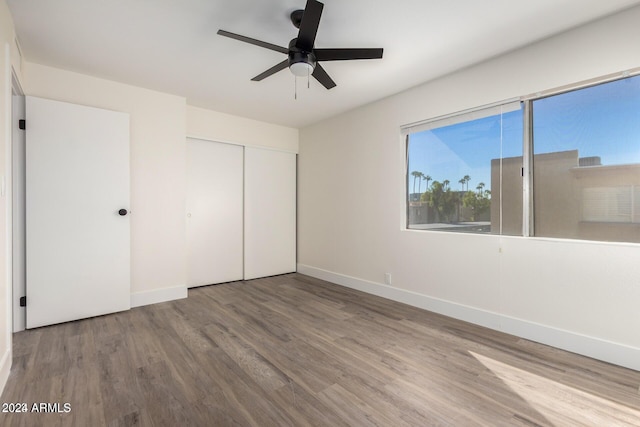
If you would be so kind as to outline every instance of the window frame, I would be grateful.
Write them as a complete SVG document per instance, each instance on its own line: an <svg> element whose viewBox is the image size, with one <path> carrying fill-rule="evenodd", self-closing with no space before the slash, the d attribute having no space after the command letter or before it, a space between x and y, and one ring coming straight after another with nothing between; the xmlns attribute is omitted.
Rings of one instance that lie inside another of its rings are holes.
<svg viewBox="0 0 640 427"><path fill-rule="evenodd" d="M459 232L441 229L423 229L410 227L410 199L411 193L409 187L409 153L410 135L425 131L433 130L504 114L516 111L521 111L524 115L524 104L519 97L505 100L440 116L425 120L412 123L401 127L401 135L403 140L405 160L404 171L405 190L404 205L405 211L403 229L415 231L433 231L460 234ZM486 234L503 235L502 216L502 207L500 207L498 233L469 232L469 234L481 235ZM499 186L500 189L499 198L502 204L502 179ZM500 157L500 167L502 172L502 157ZM512 236L515 234L506 234Z"/></svg>
<svg viewBox="0 0 640 427"><path fill-rule="evenodd" d="M404 200L404 230L420 232L425 231L460 234L449 230L424 230L417 228L410 228L409 219L409 173L409 134L428 129L434 129L441 126L434 126L437 122L453 124L474 119L454 121L458 119L479 112L511 103L520 102L523 113L522 186L523 197L522 216L522 237L551 240L574 240L584 242L600 242L600 240L558 237L537 236L535 231L534 194L534 183L533 110L532 106L534 101L570 92L588 88L640 75L640 66L631 69L541 91L484 105L407 124L400 127L404 150L405 159L404 176L405 195ZM640 244L640 242L628 242L612 240L605 243ZM634 219L633 210L630 224L638 224ZM473 233L479 236L486 233ZM636 210L640 212L640 207L636 206ZM504 236L501 232L498 236Z"/></svg>

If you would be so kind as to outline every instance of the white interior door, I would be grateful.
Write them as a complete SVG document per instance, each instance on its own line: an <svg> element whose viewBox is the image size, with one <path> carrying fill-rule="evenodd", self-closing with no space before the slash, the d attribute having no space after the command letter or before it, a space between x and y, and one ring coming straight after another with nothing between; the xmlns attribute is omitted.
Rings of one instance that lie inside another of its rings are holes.
<svg viewBox="0 0 640 427"><path fill-rule="evenodd" d="M243 279L243 147L234 145L194 139L187 139L187 212L188 286L192 287L234 281Z"/></svg>
<svg viewBox="0 0 640 427"><path fill-rule="evenodd" d="M130 255L129 214L121 215L118 210L129 209L129 118L127 114L31 97L26 97L26 268L27 294L27 327L31 328L130 309Z"/></svg>
<svg viewBox="0 0 640 427"><path fill-rule="evenodd" d="M244 276L245 280L292 272L296 271L296 154L272 150L245 147L245 207L244 220L245 228L244 249L245 255Z"/></svg>

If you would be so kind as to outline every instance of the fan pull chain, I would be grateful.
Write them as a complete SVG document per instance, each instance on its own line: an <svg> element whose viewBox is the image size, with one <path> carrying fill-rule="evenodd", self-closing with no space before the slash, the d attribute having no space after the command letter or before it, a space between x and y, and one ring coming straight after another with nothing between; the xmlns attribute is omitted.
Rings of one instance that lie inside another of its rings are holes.
<svg viewBox="0 0 640 427"><path fill-rule="evenodd" d="M297 100L297 78L298 77L294 76L294 100Z"/></svg>

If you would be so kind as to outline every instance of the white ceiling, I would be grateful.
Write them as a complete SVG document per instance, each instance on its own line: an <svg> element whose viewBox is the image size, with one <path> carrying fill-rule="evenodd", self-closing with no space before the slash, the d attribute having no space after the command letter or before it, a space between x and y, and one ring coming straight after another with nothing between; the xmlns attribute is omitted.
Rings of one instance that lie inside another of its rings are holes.
<svg viewBox="0 0 640 427"><path fill-rule="evenodd" d="M251 82L251 78L286 58L283 54L216 35L218 28L286 47L298 31L289 21L290 12L304 7L306 0L7 0L25 58L29 61L79 72L186 97L188 104L292 127L301 127L417 85L421 83L636 4L640 4L640 0L399 0L326 0L315 47L384 47L384 58L380 60L325 62L323 66L338 85L328 91L312 78L310 90L305 78L298 78L298 99L294 101L294 77L287 69L260 82Z"/></svg>

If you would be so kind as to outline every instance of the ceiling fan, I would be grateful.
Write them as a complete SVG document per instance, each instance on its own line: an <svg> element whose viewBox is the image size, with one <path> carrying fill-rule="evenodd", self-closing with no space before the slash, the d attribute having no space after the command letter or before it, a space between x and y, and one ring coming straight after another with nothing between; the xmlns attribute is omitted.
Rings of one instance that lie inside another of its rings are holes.
<svg viewBox="0 0 640 427"><path fill-rule="evenodd" d="M327 89L333 88L337 85L318 62L325 61L370 59L382 58L383 48L353 48L319 49L314 47L315 40L324 4L315 0L308 0L304 10L296 10L291 13L290 17L294 26L299 29L298 36L290 41L288 48L283 47L223 30L218 30L217 34L275 51L286 54L288 58L251 79L253 81L260 81L288 67L295 76L307 76L311 75Z"/></svg>

